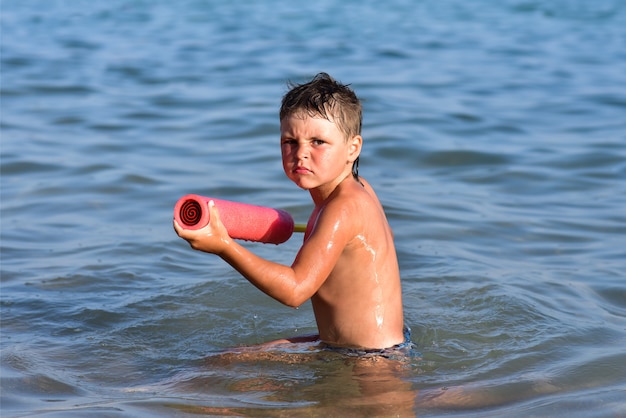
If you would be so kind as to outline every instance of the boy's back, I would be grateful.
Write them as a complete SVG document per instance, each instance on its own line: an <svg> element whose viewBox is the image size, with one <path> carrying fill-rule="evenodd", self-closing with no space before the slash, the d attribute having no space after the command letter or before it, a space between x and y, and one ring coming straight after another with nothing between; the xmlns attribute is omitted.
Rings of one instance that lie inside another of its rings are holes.
<svg viewBox="0 0 626 418"><path fill-rule="evenodd" d="M341 241L346 240L346 244L330 275L311 299L317 322L321 341L342 346L371 348L390 347L403 341L403 317L400 279L392 234L381 206L372 188L361 178L362 185L350 176L337 187L334 193L320 208L316 208L311 217L310 227L314 227L321 209L322 216L344 211L345 215L333 218L342 222L338 231L346 237L336 237Z"/></svg>

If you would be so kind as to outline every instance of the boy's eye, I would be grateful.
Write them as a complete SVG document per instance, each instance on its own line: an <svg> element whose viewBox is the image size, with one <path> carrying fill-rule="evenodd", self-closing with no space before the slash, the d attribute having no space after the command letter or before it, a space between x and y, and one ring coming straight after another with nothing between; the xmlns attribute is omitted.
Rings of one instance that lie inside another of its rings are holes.
<svg viewBox="0 0 626 418"><path fill-rule="evenodd" d="M317 139L315 139L312 141L314 145L321 145L325 143L323 140Z"/></svg>
<svg viewBox="0 0 626 418"><path fill-rule="evenodd" d="M282 145L292 145L296 143L297 142L293 139L284 139L281 141Z"/></svg>

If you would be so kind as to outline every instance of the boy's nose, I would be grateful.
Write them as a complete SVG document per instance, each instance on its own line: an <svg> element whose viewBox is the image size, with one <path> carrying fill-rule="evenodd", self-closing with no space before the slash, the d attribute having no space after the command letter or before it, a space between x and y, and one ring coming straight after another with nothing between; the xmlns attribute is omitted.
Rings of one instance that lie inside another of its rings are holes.
<svg viewBox="0 0 626 418"><path fill-rule="evenodd" d="M304 159L308 158L308 150L306 146L298 146L297 150L296 151L296 155L298 159Z"/></svg>

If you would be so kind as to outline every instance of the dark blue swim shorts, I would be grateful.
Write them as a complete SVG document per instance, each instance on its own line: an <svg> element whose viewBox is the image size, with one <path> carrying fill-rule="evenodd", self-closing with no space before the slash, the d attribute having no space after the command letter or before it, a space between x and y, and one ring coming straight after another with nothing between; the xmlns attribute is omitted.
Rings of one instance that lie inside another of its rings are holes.
<svg viewBox="0 0 626 418"><path fill-rule="evenodd" d="M412 358L421 357L421 353L417 352L417 345L411 341L411 331L409 327L405 326L404 331L404 341L391 347L382 349L365 349L353 348L337 347L326 344L323 344L322 350L330 351L353 357L372 357L377 356L397 360L408 360Z"/></svg>

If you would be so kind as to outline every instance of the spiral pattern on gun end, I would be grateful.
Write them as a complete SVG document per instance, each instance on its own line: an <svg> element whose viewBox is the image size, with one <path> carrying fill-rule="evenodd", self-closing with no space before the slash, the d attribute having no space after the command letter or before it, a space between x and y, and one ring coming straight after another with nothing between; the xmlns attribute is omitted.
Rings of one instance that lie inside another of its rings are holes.
<svg viewBox="0 0 626 418"><path fill-rule="evenodd" d="M192 226L197 225L200 220L202 216L202 208L199 202L195 200L188 200L183 203L180 209L180 218L183 223L187 226Z"/></svg>

